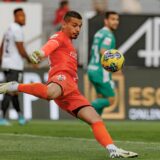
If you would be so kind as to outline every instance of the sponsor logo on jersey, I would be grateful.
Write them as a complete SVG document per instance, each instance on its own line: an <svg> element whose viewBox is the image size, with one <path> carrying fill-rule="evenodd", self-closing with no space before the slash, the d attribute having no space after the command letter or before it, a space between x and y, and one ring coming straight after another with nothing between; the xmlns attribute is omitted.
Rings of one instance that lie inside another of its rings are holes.
<svg viewBox="0 0 160 160"><path fill-rule="evenodd" d="M107 38L109 37L105 38L104 43L104 44L109 45L111 44L111 38Z"/></svg>
<svg viewBox="0 0 160 160"><path fill-rule="evenodd" d="M57 79L60 81L62 81L66 80L66 76L61 74L59 75L57 75Z"/></svg>
<svg viewBox="0 0 160 160"><path fill-rule="evenodd" d="M73 51L71 51L70 54L70 56L77 60L77 53Z"/></svg>
<svg viewBox="0 0 160 160"><path fill-rule="evenodd" d="M49 38L51 39L55 38L59 35L58 34L54 34Z"/></svg>

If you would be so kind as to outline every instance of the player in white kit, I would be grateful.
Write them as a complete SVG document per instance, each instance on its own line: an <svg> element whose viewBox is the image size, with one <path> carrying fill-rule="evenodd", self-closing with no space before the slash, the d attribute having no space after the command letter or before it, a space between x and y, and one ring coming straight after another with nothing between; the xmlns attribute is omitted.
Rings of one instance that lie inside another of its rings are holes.
<svg viewBox="0 0 160 160"><path fill-rule="evenodd" d="M24 36L22 28L25 24L25 14L22 8L18 8L13 11L14 16L14 22L10 25L3 38L3 40L1 46L0 53L1 67L4 73L6 82L13 81L22 82L22 72L24 68L24 63L23 58L26 58L29 62L29 59L23 43L24 41ZM19 124L23 124L22 125L26 123L25 119L24 119L21 111L19 102L18 97L18 93L14 93L10 94L6 93L8 94L5 94L3 99L2 101L1 108L3 115L3 119L0 120L0 125L9 125L10 123L5 119L6 117L6 112L9 106L9 103L12 102L13 106L16 110L18 114L18 118Z"/></svg>

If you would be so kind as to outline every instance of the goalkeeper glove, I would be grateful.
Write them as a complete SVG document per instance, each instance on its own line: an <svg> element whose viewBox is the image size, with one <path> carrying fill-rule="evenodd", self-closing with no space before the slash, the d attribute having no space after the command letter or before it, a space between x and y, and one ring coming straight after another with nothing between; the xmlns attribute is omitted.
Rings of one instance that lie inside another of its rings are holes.
<svg viewBox="0 0 160 160"><path fill-rule="evenodd" d="M29 57L31 62L34 64L38 64L44 56L44 53L41 51L34 51Z"/></svg>

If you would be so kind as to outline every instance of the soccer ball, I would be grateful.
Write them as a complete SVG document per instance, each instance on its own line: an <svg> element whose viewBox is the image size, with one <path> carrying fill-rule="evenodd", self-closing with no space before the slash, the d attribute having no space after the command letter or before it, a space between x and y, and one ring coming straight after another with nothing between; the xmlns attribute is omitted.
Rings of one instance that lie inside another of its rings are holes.
<svg viewBox="0 0 160 160"><path fill-rule="evenodd" d="M101 63L104 69L110 72L115 72L121 70L123 66L125 59L122 53L119 51L115 49L111 49L111 50L104 51L106 52L102 55L101 59Z"/></svg>

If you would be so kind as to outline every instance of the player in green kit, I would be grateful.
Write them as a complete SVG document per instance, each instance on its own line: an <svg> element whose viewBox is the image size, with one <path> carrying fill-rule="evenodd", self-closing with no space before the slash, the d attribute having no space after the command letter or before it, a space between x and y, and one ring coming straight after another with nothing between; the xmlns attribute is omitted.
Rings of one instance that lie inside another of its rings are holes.
<svg viewBox="0 0 160 160"><path fill-rule="evenodd" d="M116 30L119 24L119 14L113 11L109 11L105 13L104 23L104 27L99 30L98 30L94 36L93 43L91 49L91 57L88 68L88 73L89 79L95 88L95 89L97 93L97 99L96 99L92 102L92 106L96 109L97 113L102 114L104 107L106 107L111 105L114 103L115 99L114 83L112 80L112 73L108 72L105 70L103 68L100 61L101 57L104 53L107 50L111 49L115 49L115 38L113 32L115 30Z"/></svg>

